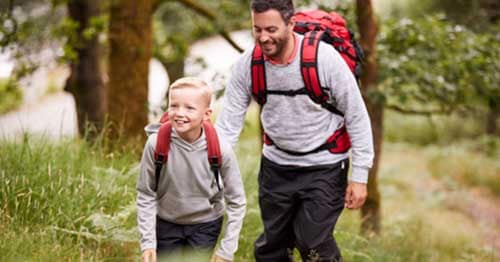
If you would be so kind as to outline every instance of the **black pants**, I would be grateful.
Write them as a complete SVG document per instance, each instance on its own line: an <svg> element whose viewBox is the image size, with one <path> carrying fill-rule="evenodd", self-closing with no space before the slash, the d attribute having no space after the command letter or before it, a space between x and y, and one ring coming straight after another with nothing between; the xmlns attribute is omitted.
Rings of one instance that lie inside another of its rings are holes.
<svg viewBox="0 0 500 262"><path fill-rule="evenodd" d="M177 255L188 252L204 252L211 253L217 242L222 227L223 217L222 217L210 222L191 225L181 225L169 222L157 217L156 231L157 239L157 248L158 254L164 257L173 254Z"/></svg>
<svg viewBox="0 0 500 262"><path fill-rule="evenodd" d="M347 185L348 159L335 164L310 167L287 166L279 165L263 157L259 174L259 203L264 227L264 231L255 242L254 254L257 261L276 262L293 260L293 248L297 247L304 261L342 261L341 255L333 236L334 227L344 207L345 195Z"/></svg>

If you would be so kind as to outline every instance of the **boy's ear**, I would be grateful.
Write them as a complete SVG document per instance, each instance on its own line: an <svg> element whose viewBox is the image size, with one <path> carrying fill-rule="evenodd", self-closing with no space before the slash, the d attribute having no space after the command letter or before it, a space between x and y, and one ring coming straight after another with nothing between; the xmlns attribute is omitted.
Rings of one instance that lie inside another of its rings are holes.
<svg viewBox="0 0 500 262"><path fill-rule="evenodd" d="M206 120L210 121L210 118L212 113L212 109L211 108L207 108L209 109L206 109L203 119L204 121L208 121Z"/></svg>

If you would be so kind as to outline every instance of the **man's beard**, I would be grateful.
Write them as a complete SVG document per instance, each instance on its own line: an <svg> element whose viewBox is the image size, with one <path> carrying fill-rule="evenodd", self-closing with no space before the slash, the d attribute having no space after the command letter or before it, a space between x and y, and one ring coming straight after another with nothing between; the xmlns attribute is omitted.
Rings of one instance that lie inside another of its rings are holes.
<svg viewBox="0 0 500 262"><path fill-rule="evenodd" d="M278 58L284 51L285 47L287 44L290 38L287 34L285 36L278 38L272 38L265 43L259 42L259 44L265 55L270 58ZM271 44L274 49L274 51L266 51L265 45L267 44Z"/></svg>

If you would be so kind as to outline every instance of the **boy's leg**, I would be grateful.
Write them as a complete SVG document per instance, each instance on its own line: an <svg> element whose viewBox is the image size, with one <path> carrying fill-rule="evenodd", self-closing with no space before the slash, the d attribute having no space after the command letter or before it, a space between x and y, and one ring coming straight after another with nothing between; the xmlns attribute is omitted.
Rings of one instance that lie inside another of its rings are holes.
<svg viewBox="0 0 500 262"><path fill-rule="evenodd" d="M222 229L223 217L222 217L210 222L193 225L187 225L185 228L185 233L187 237L187 241L189 245L188 253L186 257L188 257L192 260L197 261L208 261L210 258L217 243L218 238Z"/></svg>
<svg viewBox="0 0 500 262"><path fill-rule="evenodd" d="M325 166L311 172L307 175L308 179L307 185L300 193L301 204L294 223L294 231L300 253L304 261L327 261L342 262L341 254L333 236L333 231L338 218L344 208L347 183L348 160L344 160L343 162L332 165Z"/></svg>
<svg viewBox="0 0 500 262"><path fill-rule="evenodd" d="M222 217L210 222L193 225L189 225L185 227L185 232L189 246L195 249L204 249L211 250L216 246L218 238L222 229L223 217Z"/></svg>
<svg viewBox="0 0 500 262"><path fill-rule="evenodd" d="M183 247L187 245L182 225L175 224L161 219L162 218L157 217L156 231L157 239L157 253L162 256L168 254L177 253L181 252Z"/></svg>
<svg viewBox="0 0 500 262"><path fill-rule="evenodd" d="M264 157L262 157L260 170L258 179L259 181L259 204L261 211L261 216L263 223L264 231L255 242L254 247L254 253L256 261L263 262L269 262L292 261L293 253L293 249L295 245L295 240L293 234L293 221L295 214L295 207L294 194L297 190L297 177L293 170L295 168L282 166L272 162Z"/></svg>

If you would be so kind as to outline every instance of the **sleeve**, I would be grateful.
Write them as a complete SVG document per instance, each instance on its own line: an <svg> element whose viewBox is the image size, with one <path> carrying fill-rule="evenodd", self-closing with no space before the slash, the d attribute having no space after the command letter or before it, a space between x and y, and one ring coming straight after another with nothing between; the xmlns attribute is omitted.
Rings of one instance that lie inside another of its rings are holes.
<svg viewBox="0 0 500 262"><path fill-rule="evenodd" d="M374 155L371 125L368 113L359 88L353 74L339 53L331 46L324 44L319 46L323 49L323 56L319 56L319 65L324 65L319 68L320 74L324 74L332 95L337 104L337 108L344 113L345 124L351 140L352 158L352 174L351 181L363 183L367 183L368 179L368 172L372 165Z"/></svg>
<svg viewBox="0 0 500 262"><path fill-rule="evenodd" d="M244 124L244 120L246 112L251 100L250 82L250 61L248 58L248 53L247 51L234 66L232 72L230 79L224 93L222 109L218 116L215 127L220 135L222 136L234 147L236 144Z"/></svg>
<svg viewBox="0 0 500 262"><path fill-rule="evenodd" d="M239 235L241 230L246 210L246 198L237 160L233 151L230 145L226 144L223 156L223 163L221 169L221 173L224 185L224 196L226 204L227 223L224 235L220 242L220 246L216 253L219 256L232 262L234 254L237 250L238 246Z"/></svg>
<svg viewBox="0 0 500 262"><path fill-rule="evenodd" d="M141 237L141 251L152 248L156 249L157 244L156 239L156 230L157 198L156 193L153 189L156 183L155 178L154 151L156 138L156 134L151 134L148 139L145 146L140 165L140 172L137 184L137 215L138 227Z"/></svg>

